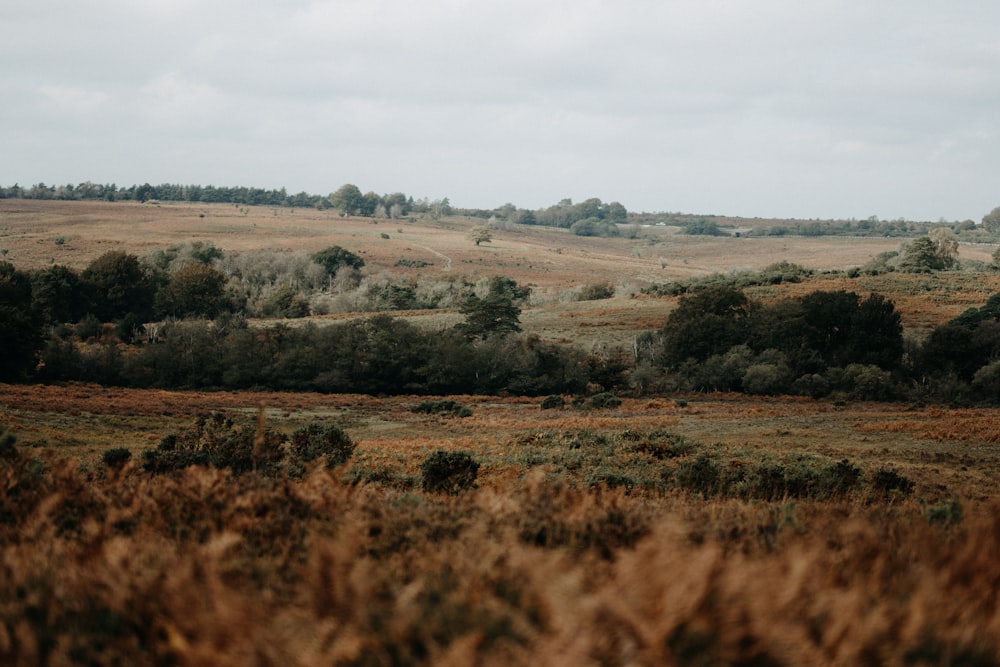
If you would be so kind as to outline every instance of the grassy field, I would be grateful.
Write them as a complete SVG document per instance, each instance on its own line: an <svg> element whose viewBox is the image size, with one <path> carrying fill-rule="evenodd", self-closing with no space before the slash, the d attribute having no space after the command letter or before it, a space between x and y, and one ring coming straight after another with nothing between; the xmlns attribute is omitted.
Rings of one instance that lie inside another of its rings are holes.
<svg viewBox="0 0 1000 667"><path fill-rule="evenodd" d="M444 396L470 409L467 417L413 412L426 397L141 390L74 384L62 386L0 385L0 423L18 439L0 457L0 661L5 664L684 665L1000 665L997 550L1000 546L1000 430L994 409L705 394L626 398L615 408L572 407L542 410L540 398ZM371 221L320 211L223 206L0 200L0 251L21 270L58 263L80 268L110 248L139 254L189 240L210 241L227 252L272 248L310 251L338 244L364 256L366 272L405 275L511 276L540 297L521 314L526 332L587 347L626 345L640 332L661 326L676 300L637 295L646 284L790 261L819 270L848 269L900 244L892 239L687 237L670 228L643 229L638 239L584 239L553 228L498 230L492 243L477 247L465 237L474 220ZM348 464L272 476L195 467L165 475L143 471L143 454L214 412L287 435L310 423L338 424L357 445ZM753 298L770 299L820 289L879 291L895 300L908 333L917 336L1000 290L1000 276L956 272L934 276L820 277L805 283L750 288ZM479 465L476 487L452 496L423 490L424 463L434 451L467 452ZM620 286L616 299L575 303L559 295L601 280ZM432 330L457 322L457 312L402 313ZM127 447L133 460L120 468L104 463L106 451ZM960 258L987 261L993 248L961 246ZM395 266L399 258L431 262L421 270Z"/></svg>

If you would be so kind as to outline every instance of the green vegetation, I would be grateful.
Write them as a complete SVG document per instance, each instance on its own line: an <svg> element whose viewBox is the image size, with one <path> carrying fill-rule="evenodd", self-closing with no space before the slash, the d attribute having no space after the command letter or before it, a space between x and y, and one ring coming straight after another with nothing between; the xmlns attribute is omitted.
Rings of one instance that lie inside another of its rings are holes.
<svg viewBox="0 0 1000 667"><path fill-rule="evenodd" d="M474 488L480 465L469 452L437 450L429 455L421 465L422 489L426 492L441 492L455 494Z"/></svg>

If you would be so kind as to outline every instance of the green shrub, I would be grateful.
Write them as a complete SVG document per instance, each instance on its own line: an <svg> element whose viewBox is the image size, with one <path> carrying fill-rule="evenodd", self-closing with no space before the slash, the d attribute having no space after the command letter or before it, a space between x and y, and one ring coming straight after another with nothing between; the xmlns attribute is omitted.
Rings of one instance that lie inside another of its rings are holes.
<svg viewBox="0 0 1000 667"><path fill-rule="evenodd" d="M16 450L14 446L17 438L4 426L0 425L0 457L4 457L15 454Z"/></svg>
<svg viewBox="0 0 1000 667"><path fill-rule="evenodd" d="M586 285L581 289L576 298L577 301L586 301L610 299L615 295L615 287L609 283L601 283Z"/></svg>
<svg viewBox="0 0 1000 667"><path fill-rule="evenodd" d="M109 449L103 452L102 456L102 460L105 466L116 469L121 467L131 459L132 455L130 450L123 447Z"/></svg>
<svg viewBox="0 0 1000 667"><path fill-rule="evenodd" d="M356 446L349 436L339 426L332 424L312 423L294 431L291 437L291 450L294 456L303 462L310 462L322 456L326 457L326 467L332 467L346 463L353 453Z"/></svg>
<svg viewBox="0 0 1000 667"><path fill-rule="evenodd" d="M262 423L248 420L237 421L219 412L214 412L207 416L197 419L193 425L181 433L165 437L156 450L147 450L143 455L143 467L147 472L162 473L182 469L192 465L231 469L235 474L254 470L267 474L277 473L281 468L282 446L286 436L262 428Z"/></svg>
<svg viewBox="0 0 1000 667"><path fill-rule="evenodd" d="M960 501L956 498L952 498L942 505L931 507L927 510L927 518L929 523L933 524L956 525L961 522L963 515L963 509Z"/></svg>
<svg viewBox="0 0 1000 667"><path fill-rule="evenodd" d="M602 392L591 397L587 403L588 408L599 409L614 408L621 405L621 400L612 394L607 392Z"/></svg>
<svg viewBox="0 0 1000 667"><path fill-rule="evenodd" d="M826 497L839 496L845 495L854 489L857 485L862 473L861 469L847 460L847 458L827 466L821 470L818 483L820 493Z"/></svg>
<svg viewBox="0 0 1000 667"><path fill-rule="evenodd" d="M565 399L560 395L549 395L541 402L540 407L542 410L555 409L561 409L565 407Z"/></svg>
<svg viewBox="0 0 1000 667"><path fill-rule="evenodd" d="M441 492L455 494L474 487L480 465L468 452L436 450L421 464L422 482L422 489L427 492Z"/></svg>
<svg viewBox="0 0 1000 667"><path fill-rule="evenodd" d="M436 400L431 399L422 401L411 408L411 412L427 414L440 414L456 416L462 418L469 417L473 414L471 408L453 400L448 399L442 400Z"/></svg>
<svg viewBox="0 0 1000 667"><path fill-rule="evenodd" d="M677 469L675 477L681 488L702 493L707 496L714 494L719 490L719 486L721 474L719 464L707 454L703 452L693 459L682 462Z"/></svg>
<svg viewBox="0 0 1000 667"><path fill-rule="evenodd" d="M880 468L875 471L870 481L870 488L873 495L880 498L884 498L897 495L902 496L906 496L911 493L915 485L913 481L894 470L885 468Z"/></svg>

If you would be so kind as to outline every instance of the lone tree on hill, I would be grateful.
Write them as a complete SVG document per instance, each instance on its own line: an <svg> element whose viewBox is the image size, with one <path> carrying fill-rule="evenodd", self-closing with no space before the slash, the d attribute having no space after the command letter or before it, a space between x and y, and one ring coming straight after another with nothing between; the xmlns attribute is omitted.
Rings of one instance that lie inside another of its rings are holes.
<svg viewBox="0 0 1000 667"><path fill-rule="evenodd" d="M478 246L482 243L488 243L492 242L492 237L491 230L485 226L477 226L470 231L468 237L471 240Z"/></svg>

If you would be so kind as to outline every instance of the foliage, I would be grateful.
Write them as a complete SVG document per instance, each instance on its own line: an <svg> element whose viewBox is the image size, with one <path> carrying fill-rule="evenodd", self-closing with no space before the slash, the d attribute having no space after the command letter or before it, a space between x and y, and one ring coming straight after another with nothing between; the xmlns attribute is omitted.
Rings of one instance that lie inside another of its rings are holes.
<svg viewBox="0 0 1000 667"><path fill-rule="evenodd" d="M411 407L411 412L427 414L439 414L455 416L463 418L472 416L472 412L469 407L457 401L448 399L438 400L423 400Z"/></svg>
<svg viewBox="0 0 1000 667"><path fill-rule="evenodd" d="M608 392L601 392L590 397L586 402L586 407L593 409L610 409L618 407L621 405L621 399Z"/></svg>
<svg viewBox="0 0 1000 667"><path fill-rule="evenodd" d="M574 234L580 236L615 237L620 235L620 231L616 223L608 219L590 218L586 218L575 222L570 227L570 231Z"/></svg>
<svg viewBox="0 0 1000 667"><path fill-rule="evenodd" d="M554 394L546 397L540 404L540 409L544 410L557 409L561 409L565 407L565 401L562 395Z"/></svg>
<svg viewBox="0 0 1000 667"><path fill-rule="evenodd" d="M283 454L281 447L285 440L284 436L266 429L262 414L256 422L235 419L220 412L214 412L207 416L200 418L190 427L184 431L164 438L156 450L146 450L143 455L143 469L153 473L164 473L183 469L192 465L197 465L230 470L234 473L243 473L255 470L261 472L274 473L278 471Z"/></svg>
<svg viewBox="0 0 1000 667"><path fill-rule="evenodd" d="M474 488L480 464L474 460L470 453L461 451L436 450L429 455L421 465L422 489L426 492L441 492L454 494Z"/></svg>
<svg viewBox="0 0 1000 667"><path fill-rule="evenodd" d="M468 238L474 242L476 246L480 246L481 243L488 243L492 242L492 232L490 228L486 226L476 226L468 233Z"/></svg>
<svg viewBox="0 0 1000 667"><path fill-rule="evenodd" d="M155 295L155 286L149 274L140 264L137 256L118 251L109 251L91 262L82 272L81 277L88 294L93 313L104 322L114 321L129 313L133 313L141 319L146 319L151 314Z"/></svg>
<svg viewBox="0 0 1000 667"><path fill-rule="evenodd" d="M455 327L467 337L484 339L491 336L508 334L521 331L520 322L520 308L514 303L518 296L516 283L502 275L490 279L487 295L481 298L474 294L470 295L462 305L460 311L465 318L465 322Z"/></svg>
<svg viewBox="0 0 1000 667"><path fill-rule="evenodd" d="M576 301L587 301L608 299L613 298L615 294L615 290L614 286L607 282L584 285L576 296Z"/></svg>
<svg viewBox="0 0 1000 667"><path fill-rule="evenodd" d="M342 428L334 424L314 422L293 431L290 440L291 453L304 463L310 462L320 457L325 457L327 467L334 467L346 463L354 452L356 445Z"/></svg>
<svg viewBox="0 0 1000 667"><path fill-rule="evenodd" d="M906 245L898 265L898 270L910 273L926 273L953 268L956 262L955 255L955 246L950 242L939 242L929 236L924 236L916 239Z"/></svg>
<svg viewBox="0 0 1000 667"><path fill-rule="evenodd" d="M22 379L36 367L36 354L42 346L42 329L43 319L37 314L32 305L32 284L29 276L17 270L8 262L0 262L0 351L0 380L7 381Z"/></svg>
<svg viewBox="0 0 1000 667"><path fill-rule="evenodd" d="M353 269L361 269L365 264L364 260L356 254L339 246L334 245L311 255L312 261L322 266L326 272L328 276L335 276L340 268L347 267Z"/></svg>
<svg viewBox="0 0 1000 667"><path fill-rule="evenodd" d="M120 468L132 458L132 453L128 448L122 447L105 450L102 454L102 462L109 468L116 469Z"/></svg>
<svg viewBox="0 0 1000 667"><path fill-rule="evenodd" d="M983 228L992 233L996 233L1000 232L1000 207L996 207L982 218L982 224Z"/></svg>
<svg viewBox="0 0 1000 667"><path fill-rule="evenodd" d="M267 297L262 306L262 312L265 317L286 318L298 318L307 317L310 313L310 307L308 301L299 294L294 288L286 286L277 288Z"/></svg>
<svg viewBox="0 0 1000 667"><path fill-rule="evenodd" d="M701 219L690 222L684 224L684 233L690 235L726 236L727 234L719 228L718 224L712 220Z"/></svg>
<svg viewBox="0 0 1000 667"><path fill-rule="evenodd" d="M676 309L671 314L661 333L664 342L663 361L668 365L676 365L689 359L704 360L712 355L722 353L745 340L749 311L749 303L744 293L736 288L719 286L703 288L681 298Z"/></svg>
<svg viewBox="0 0 1000 667"><path fill-rule="evenodd" d="M203 263L195 262L186 265L170 276L168 283L156 293L157 309L162 315L177 317L201 317L214 318L224 311L241 310L240 306L233 303L227 296L226 290L227 278L221 271Z"/></svg>

